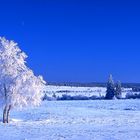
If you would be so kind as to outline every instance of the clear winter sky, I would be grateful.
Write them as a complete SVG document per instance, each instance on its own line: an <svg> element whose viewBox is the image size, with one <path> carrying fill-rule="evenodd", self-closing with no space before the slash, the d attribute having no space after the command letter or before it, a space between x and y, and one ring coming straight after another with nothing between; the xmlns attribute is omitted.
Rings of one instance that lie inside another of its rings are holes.
<svg viewBox="0 0 140 140"><path fill-rule="evenodd" d="M29 67L33 69L35 73L43 75L46 81L67 82L105 82L109 74L112 73L115 80L120 80L123 82L140 82L140 1L130 0L64 0L0 0L0 35L18 42L23 51L25 51L29 57L27 61Z"/></svg>

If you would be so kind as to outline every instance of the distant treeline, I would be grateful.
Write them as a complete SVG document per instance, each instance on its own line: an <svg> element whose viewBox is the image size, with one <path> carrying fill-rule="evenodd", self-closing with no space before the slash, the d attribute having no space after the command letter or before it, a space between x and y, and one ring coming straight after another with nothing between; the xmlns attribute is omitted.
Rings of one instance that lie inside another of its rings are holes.
<svg viewBox="0 0 140 140"><path fill-rule="evenodd" d="M106 83L100 83L96 82L88 83L83 83L69 82L59 82L61 83L57 82L49 82L46 84L50 85L61 86L67 86L82 87L106 87ZM140 83L122 83L122 87L127 88L133 88L133 90L140 91Z"/></svg>

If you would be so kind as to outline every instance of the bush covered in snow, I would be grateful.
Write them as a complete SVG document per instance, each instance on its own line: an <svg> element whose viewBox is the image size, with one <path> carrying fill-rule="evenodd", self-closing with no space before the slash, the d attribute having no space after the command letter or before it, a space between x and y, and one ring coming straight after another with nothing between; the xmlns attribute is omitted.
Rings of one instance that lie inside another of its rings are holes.
<svg viewBox="0 0 140 140"><path fill-rule="evenodd" d="M54 101L55 100L59 100L57 101L62 100L100 100L106 98L103 96L97 96L93 95L89 97L84 95L71 95L63 94L61 97L57 96L53 97L55 96L48 96L46 93L45 96L44 95L43 100Z"/></svg>
<svg viewBox="0 0 140 140"><path fill-rule="evenodd" d="M134 92L136 93L127 93L126 95L126 99L140 99L140 93L138 92L139 93Z"/></svg>

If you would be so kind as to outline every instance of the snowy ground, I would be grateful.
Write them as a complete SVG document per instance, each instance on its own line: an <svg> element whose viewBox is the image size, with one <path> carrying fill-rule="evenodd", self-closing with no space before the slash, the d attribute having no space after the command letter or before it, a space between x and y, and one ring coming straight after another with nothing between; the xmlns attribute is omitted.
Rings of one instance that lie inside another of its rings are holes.
<svg viewBox="0 0 140 140"><path fill-rule="evenodd" d="M4 124L0 123L0 140L125 140L123 139L132 140L139 140L140 136L140 100L114 100L110 101L100 100L93 101L44 101L40 107L21 111L13 110L11 113L11 124Z"/></svg>
<svg viewBox="0 0 140 140"><path fill-rule="evenodd" d="M107 95L106 94L106 88L104 87L79 87L63 86L46 86L46 89L45 87L44 92L48 95L46 96L52 97L54 93L57 97L62 97L62 95L64 95L77 96L79 95L89 97L95 95L93 96L98 96L98 97ZM132 93L132 89L130 88L122 88L122 97L125 97L127 93Z"/></svg>

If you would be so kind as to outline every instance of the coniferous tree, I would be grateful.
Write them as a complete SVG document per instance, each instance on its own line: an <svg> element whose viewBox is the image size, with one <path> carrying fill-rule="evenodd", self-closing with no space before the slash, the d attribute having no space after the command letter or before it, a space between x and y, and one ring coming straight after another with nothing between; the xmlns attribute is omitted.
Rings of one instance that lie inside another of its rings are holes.
<svg viewBox="0 0 140 140"><path fill-rule="evenodd" d="M105 99L113 99L115 94L115 87L114 82L112 76L113 75L110 75L108 80L107 85L106 95Z"/></svg>
<svg viewBox="0 0 140 140"><path fill-rule="evenodd" d="M121 99L122 93L121 86L121 82L119 80L116 84L116 86L115 95L117 99Z"/></svg>

